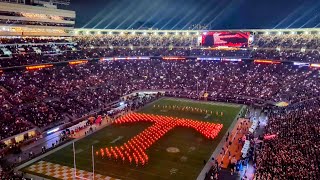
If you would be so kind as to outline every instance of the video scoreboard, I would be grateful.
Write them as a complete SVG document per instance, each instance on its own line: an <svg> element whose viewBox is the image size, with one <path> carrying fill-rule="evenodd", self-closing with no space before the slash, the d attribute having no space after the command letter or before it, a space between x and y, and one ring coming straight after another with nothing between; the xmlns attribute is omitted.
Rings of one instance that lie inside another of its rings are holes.
<svg viewBox="0 0 320 180"><path fill-rule="evenodd" d="M207 31L202 33L200 38L201 40L200 44L203 46L210 47L233 47L244 48L250 46L250 45L253 40L253 34L252 36L250 32L229 32Z"/></svg>

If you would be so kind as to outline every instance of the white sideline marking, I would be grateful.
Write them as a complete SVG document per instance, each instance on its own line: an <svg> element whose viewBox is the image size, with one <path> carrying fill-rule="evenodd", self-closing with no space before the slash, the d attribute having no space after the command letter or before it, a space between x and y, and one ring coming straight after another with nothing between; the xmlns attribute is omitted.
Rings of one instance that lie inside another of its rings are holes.
<svg viewBox="0 0 320 180"><path fill-rule="evenodd" d="M112 144L118 141L119 140L120 140L124 137L122 136L118 136L117 138L110 142Z"/></svg>

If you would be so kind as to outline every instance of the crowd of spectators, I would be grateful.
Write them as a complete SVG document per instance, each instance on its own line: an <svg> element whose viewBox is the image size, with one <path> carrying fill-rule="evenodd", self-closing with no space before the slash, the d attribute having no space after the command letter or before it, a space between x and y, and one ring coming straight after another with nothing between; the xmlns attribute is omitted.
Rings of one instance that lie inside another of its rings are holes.
<svg viewBox="0 0 320 180"><path fill-rule="evenodd" d="M15 105L17 101L19 101L16 97L12 97L10 93L2 87L0 87L0 129L1 127L0 140L2 140L3 139L25 131L31 128L32 128L32 126L29 122L18 116L14 116L16 115L11 111L12 109ZM0 144L0 149L4 148L4 144ZM10 99L13 101L8 101L8 99Z"/></svg>
<svg viewBox="0 0 320 180"><path fill-rule="evenodd" d="M80 59L122 56L175 56L218 57L225 57L281 60L305 62L314 62L316 63L320 61L320 51L317 49L319 36L315 35L300 34L298 35L256 35L251 47L250 48L234 50L236 49L205 49L201 47L197 37L200 35L164 34L160 35L144 34L117 34L107 35L83 35L65 39L61 38L56 39L44 38L0 38L1 45L0 50L0 57L7 57L1 60L0 65L2 67L36 64L41 63L57 62ZM7 55L3 52L7 50L10 51L12 55Z"/></svg>
<svg viewBox="0 0 320 180"><path fill-rule="evenodd" d="M271 65L232 63L224 63L212 61L196 61L192 60L182 61L165 61L157 59L149 60L115 61L109 61L94 63L88 63L83 65L58 67L37 71L15 72L7 72L2 75L0 81L3 90L1 94L1 114L8 119L23 122L27 121L38 127L44 127L52 123L64 121L66 116L78 118L91 112L103 108L107 104L116 100L120 97L138 90L149 90L162 89L194 97L201 96L208 91L208 99L223 101L227 99L248 101L252 103L261 102L278 102L283 101L294 103L306 100L314 96L319 96L320 87L318 70L305 69L287 65ZM7 132L4 136L8 136Z"/></svg>
<svg viewBox="0 0 320 180"><path fill-rule="evenodd" d="M265 140L263 148L257 155L257 173L256 175L257 179L306 179L315 180L320 178L320 120L320 100L318 97L297 104L284 110L273 111L270 116L268 124L266 128L266 135L276 135L276 137L271 139Z"/></svg>
<svg viewBox="0 0 320 180"><path fill-rule="evenodd" d="M0 38L0 67L6 67L26 65L37 64L52 62L58 62L76 59L83 58L79 52L79 50L76 44L71 41L73 40L62 38L56 38L52 39L44 38Z"/></svg>
<svg viewBox="0 0 320 180"><path fill-rule="evenodd" d="M79 36L74 38L74 41L77 42L83 46L87 47L94 46L117 46L115 47L122 46L142 46L165 47L173 46L178 47L194 47L198 45L198 36L196 35L151 35L149 34L145 35L141 34L137 34L123 35L120 34L116 35L103 35Z"/></svg>
<svg viewBox="0 0 320 180"><path fill-rule="evenodd" d="M300 62L304 62L319 63L320 61L320 51L318 50L307 50L303 52L304 51L298 50L288 50L282 49L284 50L270 49L260 49L256 50L253 50L251 53L251 57L259 59L265 59L280 60L291 61Z"/></svg>
<svg viewBox="0 0 320 180"><path fill-rule="evenodd" d="M43 38L27 37L23 38L25 37L17 38L19 37L5 38L1 38L0 36L0 43L1 45L10 44L25 44L42 43L69 43L71 40L64 38Z"/></svg>
<svg viewBox="0 0 320 180"><path fill-rule="evenodd" d="M118 100L122 96L138 90L165 90L167 95L192 98L201 98L208 92L207 99L211 100L243 102L263 104L285 101L292 105L284 110L272 111L266 134L276 134L276 139L266 140L261 152L257 155L257 179L302 179L306 177L310 179L319 179L319 136L320 100L314 97L320 96L320 75L318 69L305 68L284 64L262 64L238 62L194 61L196 60L166 61L154 58L147 60L113 61L103 61L73 66L61 66L37 71L15 72L5 72L0 77L0 139L20 133L34 127L45 127L51 124L60 123L69 119L79 118L97 110L105 108L108 103ZM134 35L127 40L120 36L105 35L102 39L97 36L87 36L74 38L75 45L70 47L67 40L60 40L50 42L40 39L0 39L4 44L35 43L45 43L40 47L62 42L59 48L66 48L62 53L52 56L34 53L29 46L23 47L27 52L20 54L11 47L10 51L14 52L13 58L1 59L1 66L9 66L62 61L80 58L98 58L108 56L210 56L260 57L259 53L278 50L240 50L227 51L217 50L213 51L196 48L176 48L180 46L196 46L196 40L191 37L176 40L174 36L167 38L154 38L150 36ZM288 39L281 41L275 38L263 44L259 36L257 43L260 47L274 48L273 43L284 43L283 48L291 46L293 42ZM303 35L299 35L294 42L295 47L315 48L313 40L305 40ZM294 50L286 57L293 60L301 55ZM266 53L265 58L280 58L272 53ZM300 52L303 57L317 50L304 52ZM314 59L309 61L318 62L317 56L311 55ZM152 46L160 46L156 48L139 46ZM115 48L109 46L124 46Z"/></svg>
<svg viewBox="0 0 320 180"><path fill-rule="evenodd" d="M268 59L282 60L306 62L313 62L317 63L320 62L320 50L318 49L319 45L320 36L316 34L277 34L279 35L271 34L267 35L259 35L255 36L255 41L254 39L253 46L258 49L252 51L251 56L255 58Z"/></svg>
<svg viewBox="0 0 320 180"><path fill-rule="evenodd" d="M262 34L264 35L259 35L255 36L254 45L255 45L262 48L276 48L278 47L288 49L299 49L303 48L310 49L316 49L318 48L320 44L319 39L320 41L320 36L317 34L267 34Z"/></svg>
<svg viewBox="0 0 320 180"><path fill-rule="evenodd" d="M246 58L267 59L309 62L319 62L320 54L318 48L320 36L319 35L303 34L261 35L256 35L251 47L244 50L212 50L214 49L206 50L201 47L197 37L200 35L167 35L123 34L124 35L119 34L117 35L85 35L74 38L74 41L78 43L83 49L92 49L88 51L93 51L102 56L121 56L121 48L130 51L126 51L126 55L147 55L151 56L162 55L199 56L230 57ZM117 49L120 51L106 54L103 52L110 51L110 46L112 49ZM158 53L156 52L164 52L164 54Z"/></svg>

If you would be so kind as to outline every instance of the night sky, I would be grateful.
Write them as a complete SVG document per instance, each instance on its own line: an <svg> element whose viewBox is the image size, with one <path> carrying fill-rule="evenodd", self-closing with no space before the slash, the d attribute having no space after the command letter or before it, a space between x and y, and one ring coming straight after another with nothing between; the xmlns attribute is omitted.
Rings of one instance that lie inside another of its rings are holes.
<svg viewBox="0 0 320 180"><path fill-rule="evenodd" d="M196 24L208 25L212 29L236 29L259 28L307 28L320 27L320 0L71 0L71 5L63 9L74 9L77 15L76 24L76 28L122 29L154 28L159 29L188 29L191 25Z"/></svg>

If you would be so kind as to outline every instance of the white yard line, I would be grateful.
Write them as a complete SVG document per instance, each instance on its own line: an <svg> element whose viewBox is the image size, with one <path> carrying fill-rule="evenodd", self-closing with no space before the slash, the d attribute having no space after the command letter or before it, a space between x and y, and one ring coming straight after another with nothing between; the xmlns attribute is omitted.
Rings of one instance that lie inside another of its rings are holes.
<svg viewBox="0 0 320 180"><path fill-rule="evenodd" d="M124 137L122 136L118 136L117 138L110 142L112 144L122 139Z"/></svg>
<svg viewBox="0 0 320 180"><path fill-rule="evenodd" d="M190 99L180 98L168 97L164 97L163 100L171 100L183 102L199 103L206 104L221 106L234 107L241 107L242 105L231 103L226 103L220 102L210 101L196 100Z"/></svg>

